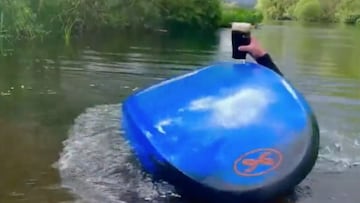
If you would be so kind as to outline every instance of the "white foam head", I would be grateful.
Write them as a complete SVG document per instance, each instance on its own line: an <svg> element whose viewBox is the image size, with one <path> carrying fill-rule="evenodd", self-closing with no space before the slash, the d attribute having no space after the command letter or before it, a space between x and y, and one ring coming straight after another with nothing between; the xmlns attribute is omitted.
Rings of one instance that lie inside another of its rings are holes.
<svg viewBox="0 0 360 203"><path fill-rule="evenodd" d="M252 26L250 23L238 22L233 22L232 25L232 30L234 30L244 32L249 32L251 30Z"/></svg>

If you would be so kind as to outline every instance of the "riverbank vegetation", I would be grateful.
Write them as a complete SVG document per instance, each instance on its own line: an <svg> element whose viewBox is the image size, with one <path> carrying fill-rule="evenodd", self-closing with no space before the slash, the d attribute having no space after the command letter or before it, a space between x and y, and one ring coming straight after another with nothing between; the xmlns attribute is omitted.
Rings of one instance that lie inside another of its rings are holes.
<svg viewBox="0 0 360 203"><path fill-rule="evenodd" d="M228 26L233 22L248 22L254 25L258 24L258 23L262 22L263 18L263 17L262 13L254 8L245 8L231 4L222 4L221 11L222 13L219 25L221 27L230 27Z"/></svg>
<svg viewBox="0 0 360 203"><path fill-rule="evenodd" d="M235 5L226 3L222 0L209 0L203 1L193 0L97 0L0 0L0 48L6 43L17 40L42 39L46 37L61 37L68 43L70 39L97 32L103 32L109 30L142 30L148 32L154 31L169 32L173 31L177 32L190 29L194 30L213 30L219 27L228 27L232 21L244 21L257 24L264 20L287 20L333 22L341 22L349 24L360 24L360 0L259 0L254 8L242 8Z"/></svg>
<svg viewBox="0 0 360 203"><path fill-rule="evenodd" d="M204 1L192 0L103 0L53 0L49 1L43 0L0 0L0 37L3 39L29 39L42 38L48 36L63 36L67 41L74 36L79 36L85 33L90 33L109 29L114 30L145 29L149 30L180 28L213 29L217 27L221 18L221 6L219 0L208 0Z"/></svg>
<svg viewBox="0 0 360 203"><path fill-rule="evenodd" d="M246 21L255 24L262 21L262 13L254 9L245 9L234 5L226 3L222 0L207 0L205 1L193 0L82 0L0 0L0 49L3 50L4 44L8 44L15 41L24 40L35 40L47 38L63 38L68 44L71 39L99 32L116 31L124 31L135 30L139 32L170 32L174 31L177 33L185 30L214 30L220 27L228 27L232 21Z"/></svg>
<svg viewBox="0 0 360 203"><path fill-rule="evenodd" d="M356 25L360 25L360 0L258 0L256 7L257 10L261 11L262 15L263 15L265 20L269 19L272 20L293 20L311 22L320 22L339 23L343 23Z"/></svg>

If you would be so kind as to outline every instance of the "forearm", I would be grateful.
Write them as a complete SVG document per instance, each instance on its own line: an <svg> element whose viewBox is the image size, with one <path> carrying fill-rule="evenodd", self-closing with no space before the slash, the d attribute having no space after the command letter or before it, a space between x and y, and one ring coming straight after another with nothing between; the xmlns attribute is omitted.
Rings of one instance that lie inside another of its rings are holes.
<svg viewBox="0 0 360 203"><path fill-rule="evenodd" d="M279 69L273 61L271 57L267 52L266 54L260 57L256 58L256 62L272 70L282 76L283 76L283 75Z"/></svg>

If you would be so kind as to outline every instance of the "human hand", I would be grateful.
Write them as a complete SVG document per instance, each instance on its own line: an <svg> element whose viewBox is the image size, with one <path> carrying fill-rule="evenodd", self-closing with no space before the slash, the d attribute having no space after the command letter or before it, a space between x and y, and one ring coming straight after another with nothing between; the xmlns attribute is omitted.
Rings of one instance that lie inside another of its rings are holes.
<svg viewBox="0 0 360 203"><path fill-rule="evenodd" d="M251 40L249 45L241 46L238 49L241 51L245 51L249 53L254 59L256 59L265 55L266 53L266 52L262 47L258 41L253 37L251 37Z"/></svg>

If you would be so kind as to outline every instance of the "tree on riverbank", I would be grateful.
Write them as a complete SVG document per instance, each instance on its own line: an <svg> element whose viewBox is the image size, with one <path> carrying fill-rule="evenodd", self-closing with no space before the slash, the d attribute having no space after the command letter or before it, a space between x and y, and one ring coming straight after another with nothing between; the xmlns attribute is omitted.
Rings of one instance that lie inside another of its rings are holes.
<svg viewBox="0 0 360 203"><path fill-rule="evenodd" d="M339 2L338 10L336 14L338 19L343 22L351 24L354 23L360 25L360 0L342 0L340 4Z"/></svg>
<svg viewBox="0 0 360 203"><path fill-rule="evenodd" d="M224 27L229 27L231 22L247 22L255 25L259 23L263 20L263 16L261 12L253 8L244 8L237 5L225 3L223 3L222 6L221 10L222 12L222 16L220 21L219 26Z"/></svg>
<svg viewBox="0 0 360 203"><path fill-rule="evenodd" d="M283 19L292 20L307 21L312 22L316 21L327 22L338 22L350 24L360 24L360 0L258 0L256 7L264 15L265 19L278 20L285 20Z"/></svg>
<svg viewBox="0 0 360 203"><path fill-rule="evenodd" d="M319 1L317 0L300 0L296 5L293 12L293 16L297 19L304 21L315 21L319 20L321 15L322 9Z"/></svg>

